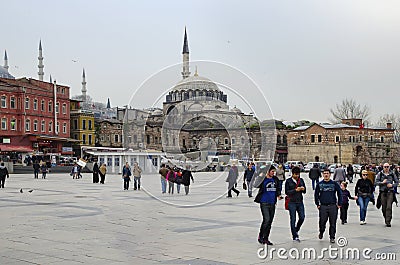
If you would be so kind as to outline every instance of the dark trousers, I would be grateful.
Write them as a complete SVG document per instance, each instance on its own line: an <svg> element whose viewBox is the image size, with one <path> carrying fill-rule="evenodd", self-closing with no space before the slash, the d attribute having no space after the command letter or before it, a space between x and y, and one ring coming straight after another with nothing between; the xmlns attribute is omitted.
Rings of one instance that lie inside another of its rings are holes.
<svg viewBox="0 0 400 265"><path fill-rule="evenodd" d="M4 177L0 177L0 187L3 188L4 188L6 177L5 175Z"/></svg>
<svg viewBox="0 0 400 265"><path fill-rule="evenodd" d="M329 218L329 235L331 239L335 239L336 229L336 223L337 219L338 211L337 205L333 204L334 205L321 205L319 211L319 230L321 234L323 234L325 230L327 222Z"/></svg>
<svg viewBox="0 0 400 265"><path fill-rule="evenodd" d="M130 179L128 178L124 178L124 190L128 190L129 189L129 185Z"/></svg>
<svg viewBox="0 0 400 265"><path fill-rule="evenodd" d="M38 179L36 178L38 178L39 170L34 170L34 178Z"/></svg>
<svg viewBox="0 0 400 265"><path fill-rule="evenodd" d="M297 238L298 236L298 232L300 229L304 221L305 217L305 213L304 206L303 202L289 202L288 208L290 217L290 223L291 231L293 239ZM296 226L296 211L299 217Z"/></svg>
<svg viewBox="0 0 400 265"><path fill-rule="evenodd" d="M349 205L348 203L346 204L342 204L342 207L340 209L340 218L342 222L347 222L347 214Z"/></svg>
<svg viewBox="0 0 400 265"><path fill-rule="evenodd" d="M228 191L228 197L232 197L232 191L234 191L238 196L240 192L234 187L236 186L232 186Z"/></svg>
<svg viewBox="0 0 400 265"><path fill-rule="evenodd" d="M380 197L381 195L382 212L383 216L385 219L385 224L391 224L392 214L392 206L394 193L391 191L387 192L381 192Z"/></svg>
<svg viewBox="0 0 400 265"><path fill-rule="evenodd" d="M93 173L93 183L98 183L99 181L99 173Z"/></svg>
<svg viewBox="0 0 400 265"><path fill-rule="evenodd" d="M315 184L318 183L318 179L312 179L312 189L315 190Z"/></svg>
<svg viewBox="0 0 400 265"><path fill-rule="evenodd" d="M100 173L100 179L101 177L100 182L102 184L104 184L105 180L105 173L104 175Z"/></svg>
<svg viewBox="0 0 400 265"><path fill-rule="evenodd" d="M259 236L260 240L264 241L269 240L269 236L270 234L271 228L275 213L275 204L264 203L260 203L260 206L263 219L260 229Z"/></svg>

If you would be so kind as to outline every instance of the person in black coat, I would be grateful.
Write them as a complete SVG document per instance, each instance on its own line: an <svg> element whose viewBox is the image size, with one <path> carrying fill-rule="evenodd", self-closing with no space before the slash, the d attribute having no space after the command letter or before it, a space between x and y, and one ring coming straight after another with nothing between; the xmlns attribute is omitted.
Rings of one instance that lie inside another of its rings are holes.
<svg viewBox="0 0 400 265"><path fill-rule="evenodd" d="M99 167L96 161L93 166L93 183L99 183Z"/></svg>
<svg viewBox="0 0 400 265"><path fill-rule="evenodd" d="M33 164L34 174L34 178L37 179L38 179L38 175L40 170L40 166L38 162L37 161L36 159L35 162Z"/></svg>
<svg viewBox="0 0 400 265"><path fill-rule="evenodd" d="M315 184L319 182L319 178L323 177L322 176L321 171L317 163L316 162L310 170L309 173L309 177L312 181L312 189L315 190Z"/></svg>
<svg viewBox="0 0 400 265"><path fill-rule="evenodd" d="M194 179L191 171L189 166L188 165L184 171L183 169L182 175L182 179L181 184L183 184L185 188L185 194L188 195L189 191L190 181L191 179L193 183L194 181Z"/></svg>
<svg viewBox="0 0 400 265"><path fill-rule="evenodd" d="M367 211L367 207L375 188L373 183L368 178L368 173L366 170L362 170L362 178L357 181L355 188L355 196L357 200L357 204L359 205L360 209L360 225L362 225L366 224L366 220L365 222Z"/></svg>

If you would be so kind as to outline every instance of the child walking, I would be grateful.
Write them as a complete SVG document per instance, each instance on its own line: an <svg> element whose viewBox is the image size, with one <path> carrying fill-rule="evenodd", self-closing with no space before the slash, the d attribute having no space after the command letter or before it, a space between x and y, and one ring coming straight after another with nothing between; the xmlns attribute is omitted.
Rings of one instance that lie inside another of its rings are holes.
<svg viewBox="0 0 400 265"><path fill-rule="evenodd" d="M350 192L347 189L348 182L343 182L341 183L342 195L342 199L343 203L341 208L340 209L340 217L342 225L344 225L346 222L347 224L347 214L349 206L349 199L355 200L355 198L351 196Z"/></svg>

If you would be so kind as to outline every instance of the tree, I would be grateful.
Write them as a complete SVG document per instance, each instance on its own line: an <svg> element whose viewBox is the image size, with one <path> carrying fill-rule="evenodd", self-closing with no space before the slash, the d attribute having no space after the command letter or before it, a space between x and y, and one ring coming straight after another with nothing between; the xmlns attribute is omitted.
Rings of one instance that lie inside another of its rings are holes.
<svg viewBox="0 0 400 265"><path fill-rule="evenodd" d="M339 123L344 119L348 119L352 118L363 119L363 121L369 121L370 109L369 107L365 105L361 106L361 105L356 103L355 99L350 99L344 98L340 104L336 104L336 106L334 109L330 109L331 115L332 113L332 118L330 118L330 121L335 123Z"/></svg>
<svg viewBox="0 0 400 265"><path fill-rule="evenodd" d="M376 126L385 127L387 126L387 123L392 123L392 127L395 131L395 140L398 141L400 140L400 115L392 114L385 114L379 118Z"/></svg>

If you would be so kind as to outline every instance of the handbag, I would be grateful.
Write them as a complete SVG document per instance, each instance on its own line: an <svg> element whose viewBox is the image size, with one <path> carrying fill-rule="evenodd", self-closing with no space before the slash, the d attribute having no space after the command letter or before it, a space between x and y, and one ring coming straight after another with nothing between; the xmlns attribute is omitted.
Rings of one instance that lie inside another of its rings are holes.
<svg viewBox="0 0 400 265"><path fill-rule="evenodd" d="M243 182L243 189L246 190L247 190L247 186L245 182Z"/></svg>
<svg viewBox="0 0 400 265"><path fill-rule="evenodd" d="M285 210L289 210L289 207L290 197L291 196L287 195L285 197L285 203L284 207L285 205ZM296 184L295 189L299 186L300 182L300 176Z"/></svg>

